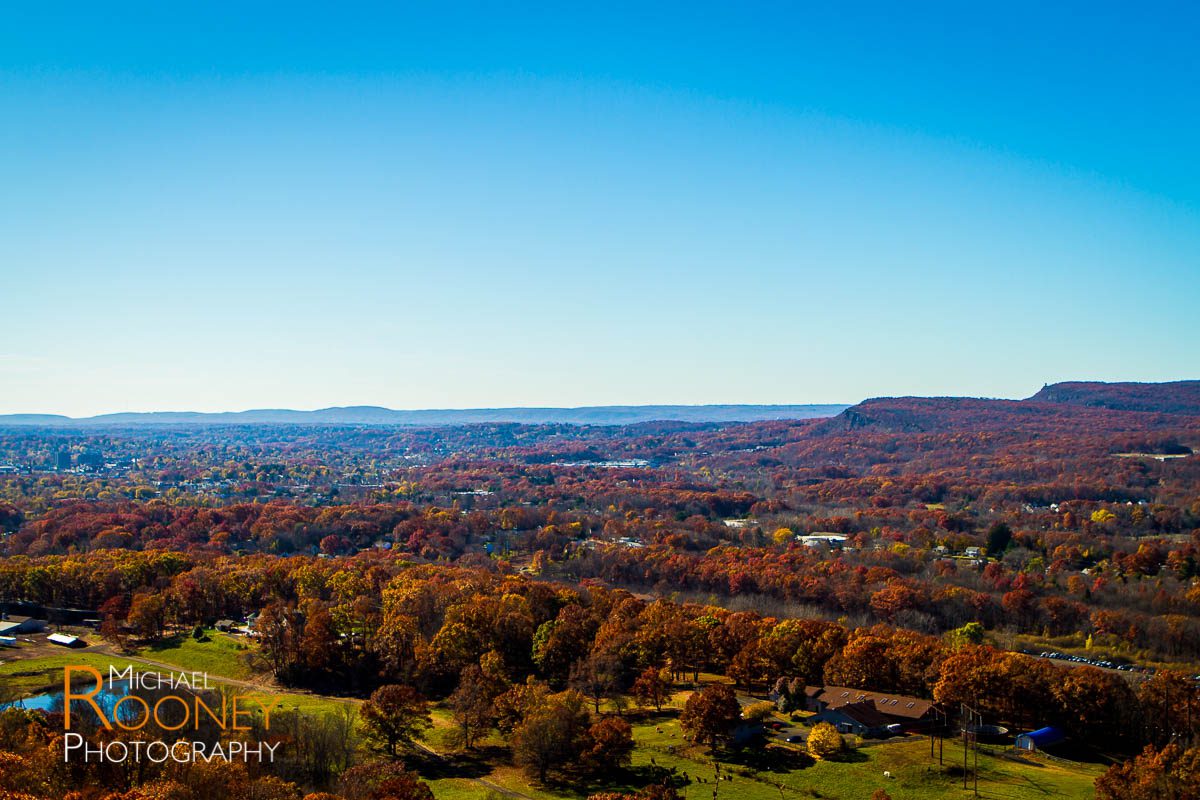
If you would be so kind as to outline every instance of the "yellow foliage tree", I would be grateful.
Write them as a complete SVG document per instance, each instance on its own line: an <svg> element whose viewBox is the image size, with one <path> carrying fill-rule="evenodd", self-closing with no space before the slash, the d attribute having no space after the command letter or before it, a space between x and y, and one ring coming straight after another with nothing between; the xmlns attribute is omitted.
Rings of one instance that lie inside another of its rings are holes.
<svg viewBox="0 0 1200 800"><path fill-rule="evenodd" d="M844 748L844 742L842 736L832 724L824 722L815 725L809 735L807 741L807 748L810 755L817 759L828 759L842 752Z"/></svg>
<svg viewBox="0 0 1200 800"><path fill-rule="evenodd" d="M742 713L743 719L761 722L767 720L775 712L776 708L775 704L769 701L762 701L747 705L743 708Z"/></svg>

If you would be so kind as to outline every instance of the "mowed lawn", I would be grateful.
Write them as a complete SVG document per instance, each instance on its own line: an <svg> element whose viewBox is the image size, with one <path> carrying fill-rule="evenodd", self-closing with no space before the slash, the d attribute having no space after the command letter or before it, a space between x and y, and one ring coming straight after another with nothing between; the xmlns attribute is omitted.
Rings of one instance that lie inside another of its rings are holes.
<svg viewBox="0 0 1200 800"><path fill-rule="evenodd" d="M212 683L220 683L222 678L253 682L262 676L255 673L251 667L248 658L256 644L244 637L230 635L206 629L206 639L197 640L188 635L174 637L138 650L140 657L169 664L185 672L202 672L208 674ZM309 714L332 713L347 705L356 705L361 701L325 696L309 692L253 690L238 692L272 705L279 710L297 711Z"/></svg>
<svg viewBox="0 0 1200 800"><path fill-rule="evenodd" d="M207 630L205 640L197 640L188 635L180 635L140 649L137 654L141 657L169 664L187 672L204 672L214 677L223 677L239 680L250 680L255 676L246 658L252 651L253 645L244 638Z"/></svg>

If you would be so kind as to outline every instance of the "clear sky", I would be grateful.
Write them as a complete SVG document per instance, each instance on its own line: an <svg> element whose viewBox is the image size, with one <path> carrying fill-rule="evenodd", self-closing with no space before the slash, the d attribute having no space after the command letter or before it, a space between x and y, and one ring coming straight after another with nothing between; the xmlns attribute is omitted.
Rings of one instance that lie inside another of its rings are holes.
<svg viewBox="0 0 1200 800"><path fill-rule="evenodd" d="M0 412L96 413L123 410L205 410L371 404L397 408L731 402L850 402L887 393L1026 397L1046 382L1069 379L1165 380L1200 377L1200 14L1195 3L739 3L455 4L152 3L6 4L0 18Z"/></svg>

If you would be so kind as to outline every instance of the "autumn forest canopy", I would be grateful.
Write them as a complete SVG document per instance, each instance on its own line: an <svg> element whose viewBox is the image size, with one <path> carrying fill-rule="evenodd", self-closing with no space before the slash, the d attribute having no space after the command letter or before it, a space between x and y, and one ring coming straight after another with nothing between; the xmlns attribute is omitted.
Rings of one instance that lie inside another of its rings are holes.
<svg viewBox="0 0 1200 800"><path fill-rule="evenodd" d="M1184 796L1196 784L1200 615L1200 381L1169 384L1055 384L1022 401L915 397L872 399L825 418L730 421L642 421L628 425L492 422L442 425L303 424L0 425L0 604L11 614L95 619L95 637L120 654L229 621L254 627L254 673L282 689L362 702L359 723L379 758L326 757L323 770L295 764L284 776L206 772L210 800L237 796L230 787L261 780L261 797L423 797L425 770L403 754L424 735L430 706L444 710L465 751L491 740L539 786L565 782L603 788L603 776L630 763L629 703L661 710L675 691L692 690L678 720L697 747L732 747L746 696L802 705L806 687L834 686L917 698L941 709L973 707L990 723L1014 730L1059 729L1078 752L1113 766L1095 784L1101 797L1133 797L1149 776ZM45 756L54 728L36 714L0 714L0 797L42 800L75 788L81 798L190 798L169 768L138 775L74 775ZM656 779L639 788L645 798L675 791Z"/></svg>

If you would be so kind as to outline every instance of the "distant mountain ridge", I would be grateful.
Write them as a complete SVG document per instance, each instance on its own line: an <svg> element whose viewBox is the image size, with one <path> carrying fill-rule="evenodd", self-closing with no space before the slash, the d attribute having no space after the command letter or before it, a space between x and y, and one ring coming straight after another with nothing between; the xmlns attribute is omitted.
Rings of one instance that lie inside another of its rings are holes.
<svg viewBox="0 0 1200 800"><path fill-rule="evenodd" d="M803 419L824 419L812 432L819 435L859 430L903 432L1037 428L1054 417L1093 417L1098 424L1106 413L1132 412L1200 416L1200 380L1157 383L1106 382L1064 382L1046 386L1024 401L959 397L886 397L869 399L857 404L753 405L659 405L591 406L570 408L532 407L458 409L395 410L374 406L334 407L316 410L260 409L237 412L126 412L80 418L43 414L0 414L0 426L79 427L173 425L369 425L418 427L497 423L600 425L627 425L651 422L726 423Z"/></svg>
<svg viewBox="0 0 1200 800"><path fill-rule="evenodd" d="M1046 386L1028 400L1107 408L1118 410L1200 415L1200 380L1190 380L1161 383L1104 382L1064 382Z"/></svg>
<svg viewBox="0 0 1200 800"><path fill-rule="evenodd" d="M1147 424L1146 415L1164 415L1157 424L1167 424L1178 415L1200 416L1200 380L1163 383L1128 383L1072 382L1046 386L1032 397L1021 400L971 398L967 397L885 397L868 399L820 423L813 430L813 435L836 435L849 432L928 433L957 431L1018 430L1033 433L1069 420L1074 424L1114 428L1137 427Z"/></svg>
<svg viewBox="0 0 1200 800"><path fill-rule="evenodd" d="M809 404L805 405L693 405L597 406L570 408L538 408L534 407L461 409L397 410L371 406L334 407L310 411L282 409L260 409L237 412L125 412L82 418L42 414L20 414L0 415L0 426L90 427L109 426L180 425L236 425L240 424L444 426L486 423L620 425L659 421L706 423L744 422L832 417L849 407L845 404Z"/></svg>

